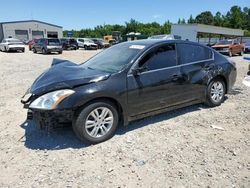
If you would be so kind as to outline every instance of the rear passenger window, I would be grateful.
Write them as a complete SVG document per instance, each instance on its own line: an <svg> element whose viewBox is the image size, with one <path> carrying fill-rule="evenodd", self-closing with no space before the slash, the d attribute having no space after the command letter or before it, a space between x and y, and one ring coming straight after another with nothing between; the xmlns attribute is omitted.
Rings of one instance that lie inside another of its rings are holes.
<svg viewBox="0 0 250 188"><path fill-rule="evenodd" d="M181 64L185 64L193 62L205 60L213 58L212 57L212 51L209 49L205 47L199 45L187 44L177 44L178 50L178 52L179 60Z"/></svg>
<svg viewBox="0 0 250 188"><path fill-rule="evenodd" d="M175 66L176 64L176 55L175 44L166 44L168 45L163 45L159 47L158 47L151 52L149 52L146 56L145 55L141 61L140 60L139 66L146 65L146 66L148 69L149 70L154 70L168 67Z"/></svg>

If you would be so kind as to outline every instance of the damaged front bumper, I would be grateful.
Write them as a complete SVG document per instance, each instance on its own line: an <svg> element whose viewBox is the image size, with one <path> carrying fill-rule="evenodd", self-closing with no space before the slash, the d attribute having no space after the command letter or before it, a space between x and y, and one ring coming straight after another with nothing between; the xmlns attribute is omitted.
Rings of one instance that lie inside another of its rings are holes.
<svg viewBox="0 0 250 188"><path fill-rule="evenodd" d="M49 131L55 129L53 128L63 127L66 125L70 125L72 122L73 115L73 111L71 110L55 110L45 111L32 109L28 109L27 116L27 120L34 120L40 129L44 129Z"/></svg>

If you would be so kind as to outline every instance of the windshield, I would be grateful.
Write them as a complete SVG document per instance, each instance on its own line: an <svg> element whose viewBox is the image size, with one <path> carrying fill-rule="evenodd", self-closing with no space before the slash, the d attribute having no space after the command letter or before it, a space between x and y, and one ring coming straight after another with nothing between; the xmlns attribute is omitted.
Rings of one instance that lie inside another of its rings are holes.
<svg viewBox="0 0 250 188"><path fill-rule="evenodd" d="M86 43L87 42L90 43L94 43L92 40L88 39L84 39Z"/></svg>
<svg viewBox="0 0 250 188"><path fill-rule="evenodd" d="M16 39L12 39L10 40L6 40L7 42L12 43L22 43L20 40Z"/></svg>
<svg viewBox="0 0 250 188"><path fill-rule="evenodd" d="M87 68L94 69L106 72L113 73L118 72L131 62L132 59L141 51L142 51L145 46L141 45L133 45L130 43L122 43L107 49L93 57L83 64L80 66L83 66Z"/></svg>
<svg viewBox="0 0 250 188"><path fill-rule="evenodd" d="M50 45L55 45L60 44L60 43L59 39L48 39L49 46Z"/></svg>
<svg viewBox="0 0 250 188"><path fill-rule="evenodd" d="M228 40L223 40L221 41L220 41L216 44L221 45L232 44L232 41Z"/></svg>

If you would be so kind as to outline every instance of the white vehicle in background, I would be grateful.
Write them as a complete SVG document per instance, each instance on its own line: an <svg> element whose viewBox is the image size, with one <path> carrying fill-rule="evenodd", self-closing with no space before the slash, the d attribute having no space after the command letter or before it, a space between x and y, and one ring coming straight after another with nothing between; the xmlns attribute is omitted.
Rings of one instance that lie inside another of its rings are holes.
<svg viewBox="0 0 250 188"><path fill-rule="evenodd" d="M88 38L78 38L76 39L78 44L79 48L84 48L86 50L92 50L92 49L96 50L98 49L98 45L94 43L95 42Z"/></svg>
<svg viewBox="0 0 250 188"><path fill-rule="evenodd" d="M164 34L162 35L154 35L150 37L147 38L150 39L159 39L172 40L181 39L181 37L176 35L170 35Z"/></svg>
<svg viewBox="0 0 250 188"><path fill-rule="evenodd" d="M11 51L19 51L23 52L25 51L25 47L24 43L19 40L20 39L10 38L6 38L5 40L4 38L0 44L0 51L8 52Z"/></svg>

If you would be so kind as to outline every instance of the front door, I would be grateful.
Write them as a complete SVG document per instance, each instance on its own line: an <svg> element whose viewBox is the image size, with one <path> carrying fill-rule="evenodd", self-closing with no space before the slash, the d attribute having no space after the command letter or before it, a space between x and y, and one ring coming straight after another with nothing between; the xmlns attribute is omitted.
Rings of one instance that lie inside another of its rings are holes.
<svg viewBox="0 0 250 188"><path fill-rule="evenodd" d="M136 64L134 69L141 70L138 74L129 73L127 78L128 100L128 104L129 114L131 117L145 113L150 112L174 105L180 102L180 98L182 87L182 78L180 72L180 68L181 67L177 66L176 45L174 44L166 44L155 48L151 50L142 57L140 61Z"/></svg>

